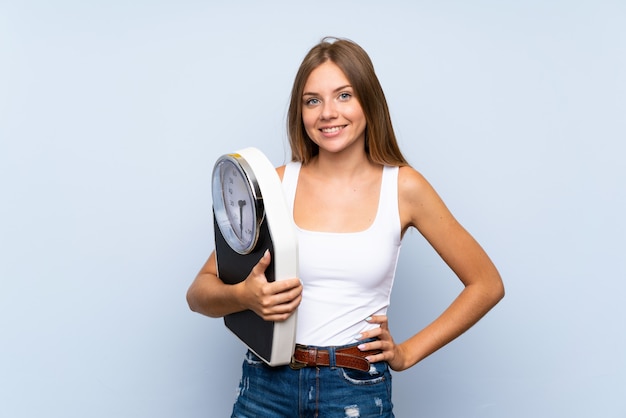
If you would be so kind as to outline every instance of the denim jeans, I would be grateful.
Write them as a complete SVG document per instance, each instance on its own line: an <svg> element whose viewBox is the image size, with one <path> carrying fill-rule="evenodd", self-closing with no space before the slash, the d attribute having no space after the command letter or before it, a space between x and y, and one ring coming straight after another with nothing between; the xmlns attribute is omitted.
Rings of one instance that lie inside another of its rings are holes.
<svg viewBox="0 0 626 418"><path fill-rule="evenodd" d="M336 418L359 418L380 417L393 418L391 395L391 375L386 362L373 363L368 372L357 370L330 366L308 367L297 370L292 369L288 366L269 367L253 353L248 351L243 362L241 379L236 400L231 418L303 418L307 417Z"/></svg>

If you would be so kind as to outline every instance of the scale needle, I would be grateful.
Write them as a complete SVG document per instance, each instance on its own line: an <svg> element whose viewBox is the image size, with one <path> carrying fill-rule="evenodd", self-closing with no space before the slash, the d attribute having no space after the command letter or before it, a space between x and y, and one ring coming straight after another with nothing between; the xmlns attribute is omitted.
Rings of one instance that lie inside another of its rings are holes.
<svg viewBox="0 0 626 418"><path fill-rule="evenodd" d="M240 213L240 236L243 237L243 208L246 204L246 201L244 200L238 200L238 202Z"/></svg>

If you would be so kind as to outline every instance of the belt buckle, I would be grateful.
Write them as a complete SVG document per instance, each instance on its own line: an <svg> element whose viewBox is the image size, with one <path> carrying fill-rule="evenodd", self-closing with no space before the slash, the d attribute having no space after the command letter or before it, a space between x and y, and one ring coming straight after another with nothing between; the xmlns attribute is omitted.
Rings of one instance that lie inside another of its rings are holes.
<svg viewBox="0 0 626 418"><path fill-rule="evenodd" d="M307 364L303 362L301 362L295 359L295 356L292 356L291 361L289 364L289 367L294 370L299 370L304 368L307 367Z"/></svg>

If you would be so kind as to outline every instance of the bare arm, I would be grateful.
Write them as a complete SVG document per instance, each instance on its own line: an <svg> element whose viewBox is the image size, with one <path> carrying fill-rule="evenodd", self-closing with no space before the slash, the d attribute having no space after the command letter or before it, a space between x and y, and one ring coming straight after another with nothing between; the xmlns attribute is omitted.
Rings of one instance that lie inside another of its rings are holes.
<svg viewBox="0 0 626 418"><path fill-rule="evenodd" d="M372 322L381 324L380 328L364 333L363 338L378 336L381 340L365 345L364 349L380 348L384 352L369 359L375 361L387 360L393 370L403 370L409 368L462 334L483 317L504 295L504 287L498 271L486 253L470 234L455 219L430 184L417 172L409 167L402 167L399 179L399 200L403 231L411 227L416 227L458 277L465 287L459 295L441 315L426 327L403 343L396 345L389 332L386 316L373 317Z"/></svg>
<svg viewBox="0 0 626 418"><path fill-rule="evenodd" d="M217 275L217 270L215 253L213 251L189 288L187 294L187 301L191 310L212 317L220 317L248 309L252 310L265 320L278 322L286 320L294 311L300 303L302 287L300 280L296 278L272 282L268 282L265 276L265 271L271 260L271 255L268 251L258 262L245 280L237 284L233 285L223 283Z"/></svg>

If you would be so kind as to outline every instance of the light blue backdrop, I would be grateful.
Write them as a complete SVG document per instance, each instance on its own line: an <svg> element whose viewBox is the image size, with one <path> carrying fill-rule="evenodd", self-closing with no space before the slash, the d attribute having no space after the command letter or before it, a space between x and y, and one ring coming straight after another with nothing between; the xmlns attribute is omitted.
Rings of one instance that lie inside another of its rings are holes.
<svg viewBox="0 0 626 418"><path fill-rule="evenodd" d="M625 169L626 113L626 3L620 0L515 1L360 1L272 2L23 0L0 4L0 417L226 417L234 399L243 348L220 322L189 312L184 293L212 247L210 175L214 160L221 154L254 144L280 166L287 156L284 122L291 82L304 53L325 34L347 37L359 42L372 57L388 99L401 145L410 160L434 185L457 217L487 249L504 276L508 295L479 325L450 345L407 372L393 374L397 417L461 418L626 417L626 221ZM405 238L391 308L391 326L397 340L403 340L438 315L460 290L460 284L415 231Z"/></svg>

